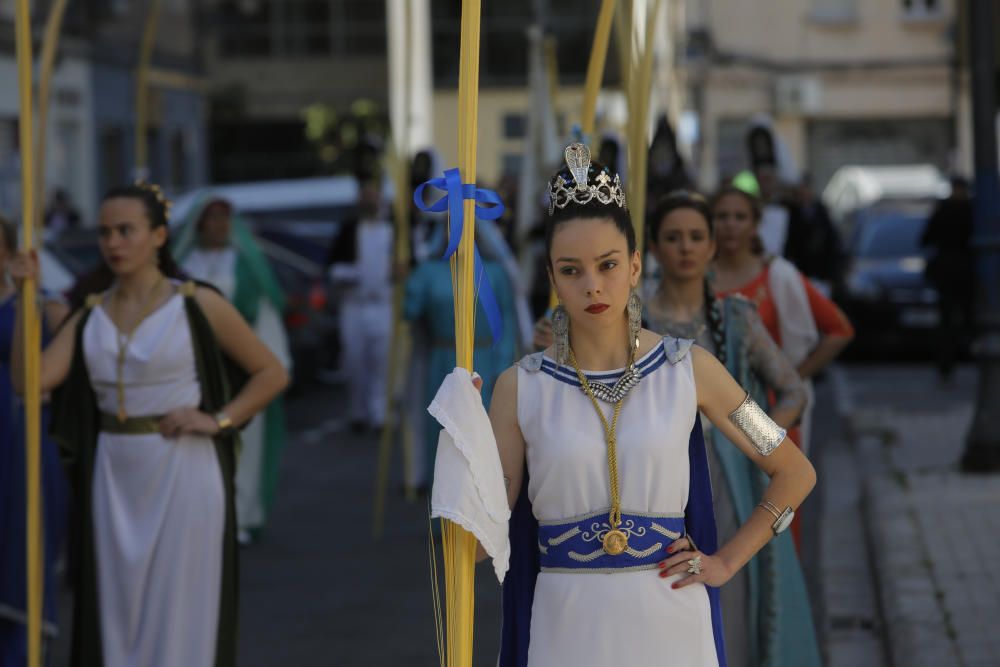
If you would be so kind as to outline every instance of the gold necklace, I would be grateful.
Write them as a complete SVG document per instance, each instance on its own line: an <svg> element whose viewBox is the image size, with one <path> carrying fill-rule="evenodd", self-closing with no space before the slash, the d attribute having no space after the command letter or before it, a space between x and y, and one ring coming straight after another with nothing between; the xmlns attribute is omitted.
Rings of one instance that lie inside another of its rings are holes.
<svg viewBox="0 0 1000 667"><path fill-rule="evenodd" d="M117 394L118 406L117 417L120 423L124 423L129 418L125 406L124 367L127 350L136 331L142 323L152 312L156 302L154 298L165 277L161 274L147 296L145 306L139 317L128 333L123 336L120 330L115 329L118 346L118 353L116 366ZM115 296L119 292L116 287Z"/></svg>
<svg viewBox="0 0 1000 667"><path fill-rule="evenodd" d="M598 414L606 435L611 505L609 516L609 530L602 539L603 548L609 555L618 556L628 548L628 536L618 528L621 524L621 509L616 448L616 434L617 424L625 396L624 394L615 404L610 426L585 375L580 369L572 349L570 347L569 356L582 387ZM629 368L634 364L635 349L631 347Z"/></svg>

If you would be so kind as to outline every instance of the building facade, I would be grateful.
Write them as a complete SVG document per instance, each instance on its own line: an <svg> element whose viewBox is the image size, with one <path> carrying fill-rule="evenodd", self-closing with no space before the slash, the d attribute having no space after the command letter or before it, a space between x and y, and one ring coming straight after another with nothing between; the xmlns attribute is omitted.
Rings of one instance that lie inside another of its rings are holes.
<svg viewBox="0 0 1000 667"><path fill-rule="evenodd" d="M135 121L136 91L135 70L148 3L131 0L96 0L86 3L68 3L51 87L46 149L46 204L57 189L66 192L86 223L92 225L101 193L113 186L132 181L135 174ZM206 183L208 158L205 128L207 113L197 27L200 8L197 0L162 0L158 36L149 74L149 115L147 135L150 180L161 184L169 194ZM0 89L13 93L0 96L0 210L16 218L20 207L20 149L18 135L19 102L13 38L0 43ZM50 3L35 1L32 6L37 48ZM0 18L4 35L13 35L13 3L3 3Z"/></svg>
<svg viewBox="0 0 1000 667"><path fill-rule="evenodd" d="M766 5L730 0L716 0L710 3L689 2L686 66L690 84L690 107L699 117L700 135L695 155L702 184L709 188L747 166L747 126L755 116L766 115L799 171L809 171L817 187L822 187L836 168L844 164L870 165L931 163L943 170L970 171L967 88L960 64L957 0L794 0Z"/></svg>

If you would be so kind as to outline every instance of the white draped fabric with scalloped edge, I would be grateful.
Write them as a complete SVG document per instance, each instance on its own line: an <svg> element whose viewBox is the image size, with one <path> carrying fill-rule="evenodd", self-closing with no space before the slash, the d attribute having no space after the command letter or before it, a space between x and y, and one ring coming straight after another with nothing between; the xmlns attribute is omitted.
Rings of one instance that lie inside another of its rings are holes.
<svg viewBox="0 0 1000 667"><path fill-rule="evenodd" d="M471 375L465 368L455 368L444 380L428 410L442 426L435 462L435 470L431 501L431 517L452 520L474 535L492 560L497 578L502 583L509 566L510 546L508 531L510 514L496 440L480 394L474 387Z"/></svg>
<svg viewBox="0 0 1000 667"><path fill-rule="evenodd" d="M611 665L670 665L674 667L702 667L718 665L708 595L701 583L674 590L669 585L679 577L660 578L658 568L610 572L545 572L538 574L532 610L528 662L530 667L569 665L576 667L607 667ZM610 507L607 450L604 430L590 400L581 389L572 366L560 366L549 358L533 355L518 365L518 421L525 440L529 482L528 492L535 517L541 521L559 521L606 510ZM622 513L683 514L689 493L689 437L698 414L692 365L686 342L667 338L636 362L644 377L626 396L616 430ZM588 380L613 384L623 370L588 374ZM613 405L600 403L610 424Z"/></svg>
<svg viewBox="0 0 1000 667"><path fill-rule="evenodd" d="M158 434L124 435L103 433L99 434L94 473L92 506L104 663L116 667L209 667L214 664L221 586L225 499L223 481L212 439L193 435L168 440ZM159 416L177 408L198 407L201 397L190 333L182 296L178 293L140 324L128 348L124 366L125 404L129 416ZM101 412L117 414L116 364L119 332L101 306L97 306L88 319L83 336L85 359Z"/></svg>

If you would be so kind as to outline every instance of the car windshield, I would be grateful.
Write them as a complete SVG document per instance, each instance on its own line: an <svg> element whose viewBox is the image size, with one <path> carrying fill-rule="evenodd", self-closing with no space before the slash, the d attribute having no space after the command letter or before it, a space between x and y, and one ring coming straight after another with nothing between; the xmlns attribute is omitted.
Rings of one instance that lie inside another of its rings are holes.
<svg viewBox="0 0 1000 667"><path fill-rule="evenodd" d="M920 237L926 223L925 217L903 214L880 214L879 216L867 219L860 226L855 240L856 256L868 258L889 258L913 256L922 254L920 246Z"/></svg>

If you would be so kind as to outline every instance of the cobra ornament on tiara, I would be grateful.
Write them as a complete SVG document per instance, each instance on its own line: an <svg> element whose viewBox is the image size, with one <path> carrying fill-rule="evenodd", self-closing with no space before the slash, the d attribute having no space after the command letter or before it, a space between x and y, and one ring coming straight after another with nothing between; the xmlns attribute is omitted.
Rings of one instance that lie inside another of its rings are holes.
<svg viewBox="0 0 1000 667"><path fill-rule="evenodd" d="M588 177L591 165L591 153L589 147L581 143L573 143L566 147L564 154L566 163L573 180L568 182L561 174L549 185L549 216L557 209L561 209L572 203L584 205L596 199L600 203L604 205L614 204L627 210L626 198L618 175L611 176L607 169L600 171L590 184Z"/></svg>

